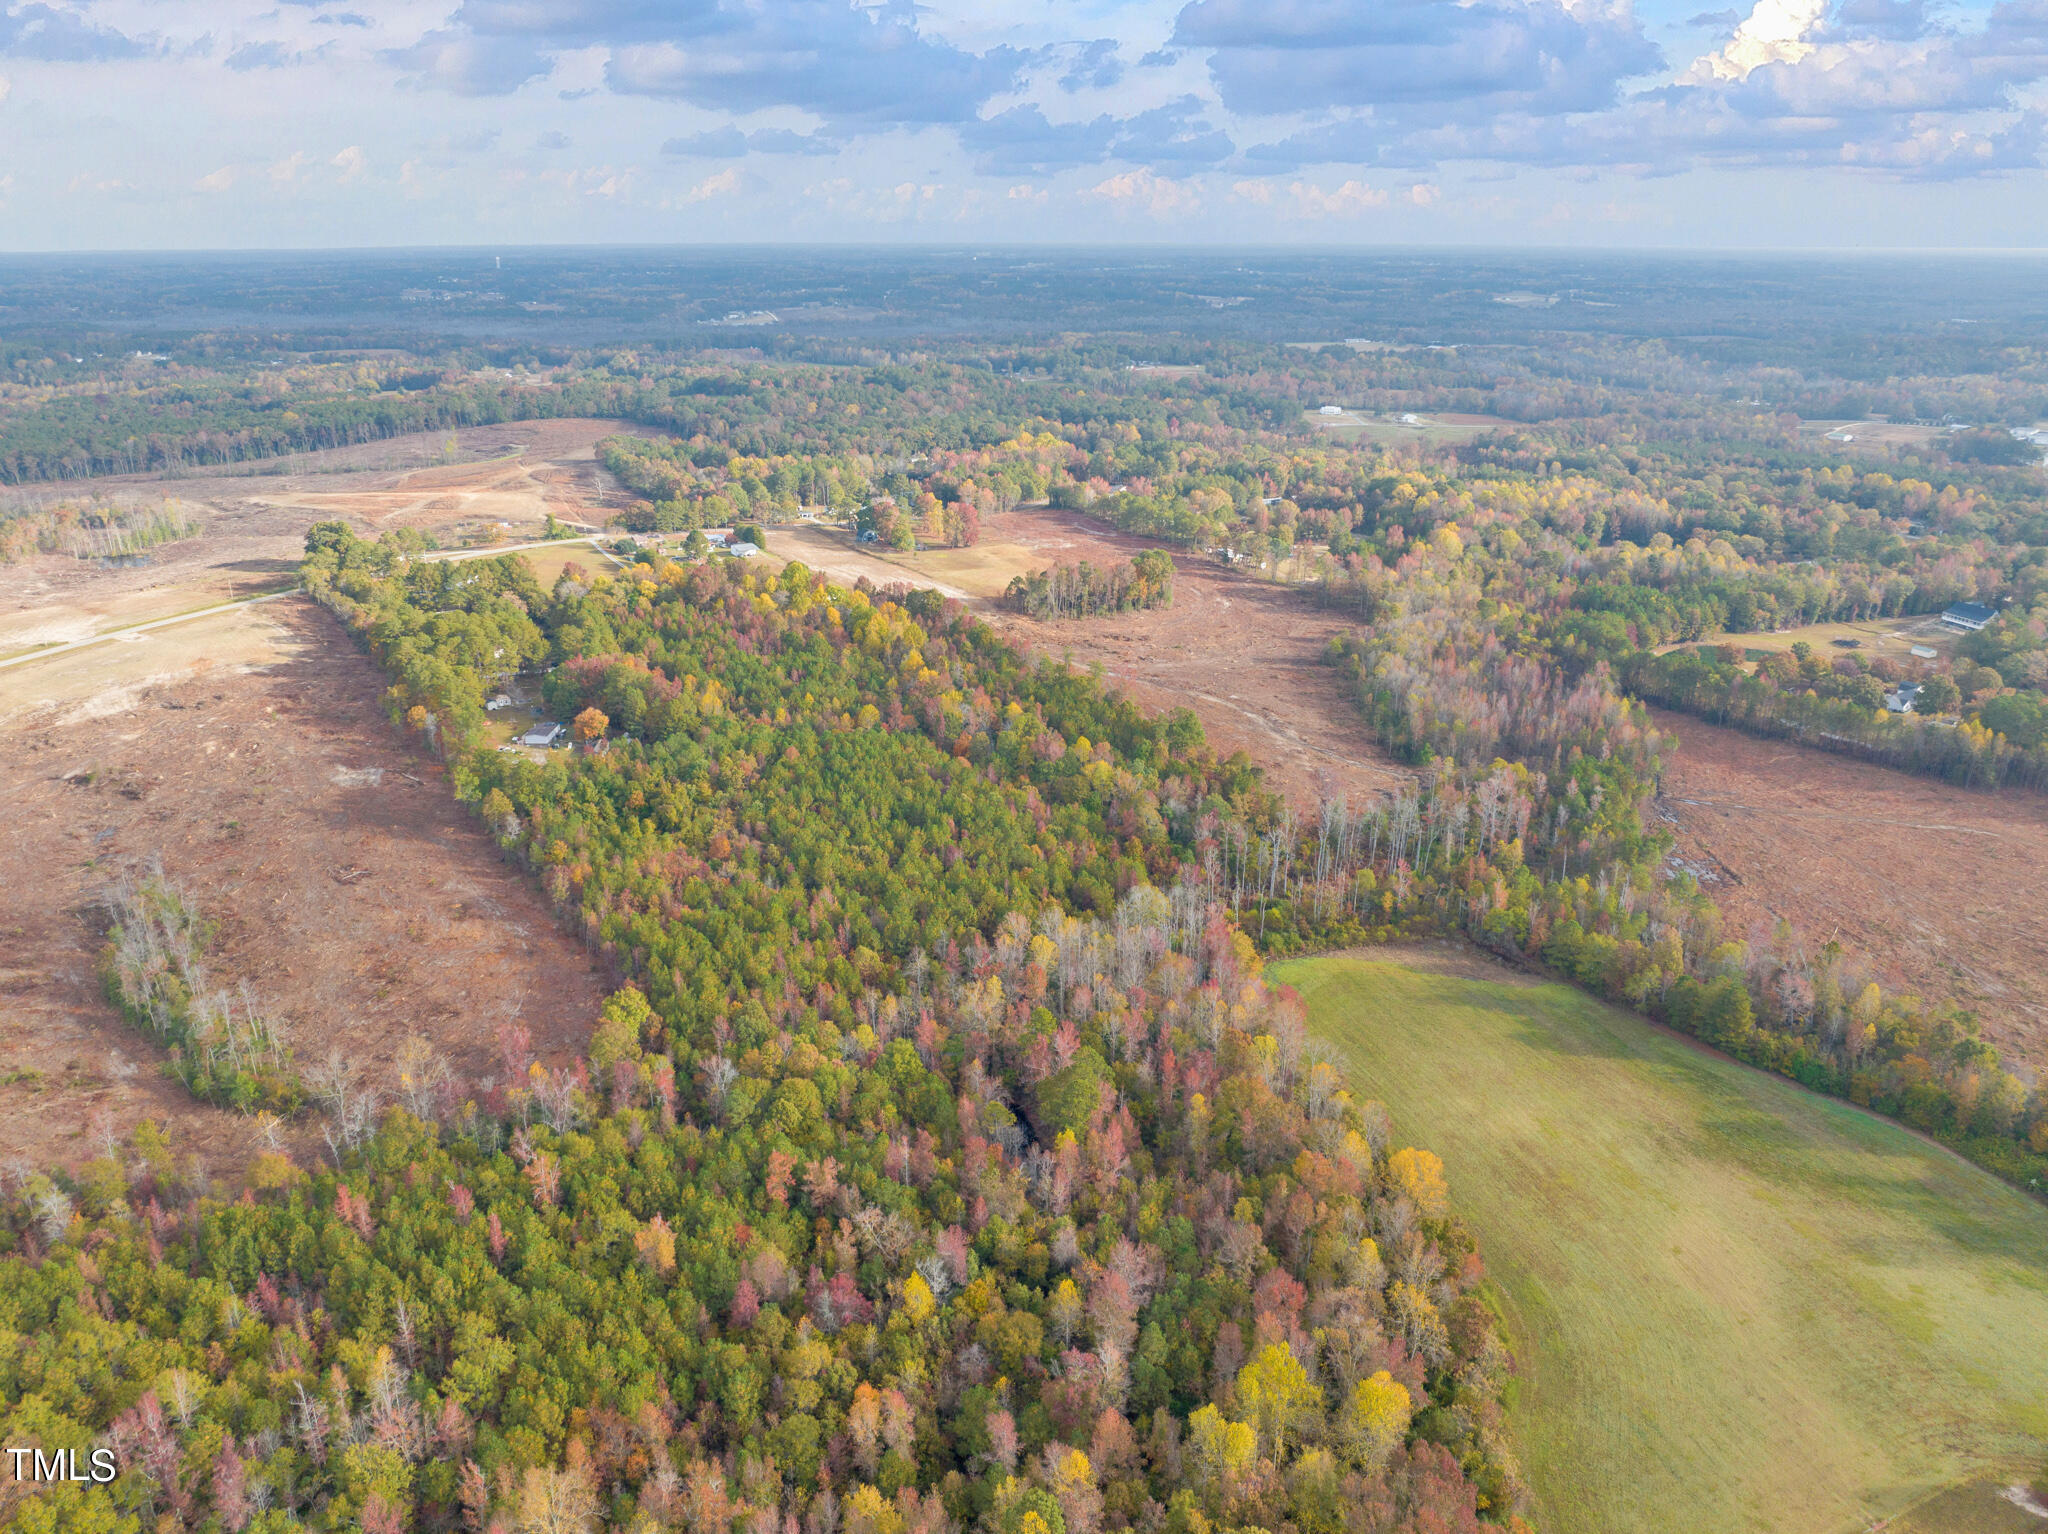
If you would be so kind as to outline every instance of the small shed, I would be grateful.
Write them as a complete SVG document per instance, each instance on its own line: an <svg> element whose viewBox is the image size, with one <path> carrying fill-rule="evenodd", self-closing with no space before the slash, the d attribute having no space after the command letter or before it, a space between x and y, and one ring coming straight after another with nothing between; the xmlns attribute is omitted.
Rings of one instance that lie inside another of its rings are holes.
<svg viewBox="0 0 2048 1534"><path fill-rule="evenodd" d="M513 706L513 700L508 694L500 693L491 697L486 704L486 712L493 712Z"/></svg>

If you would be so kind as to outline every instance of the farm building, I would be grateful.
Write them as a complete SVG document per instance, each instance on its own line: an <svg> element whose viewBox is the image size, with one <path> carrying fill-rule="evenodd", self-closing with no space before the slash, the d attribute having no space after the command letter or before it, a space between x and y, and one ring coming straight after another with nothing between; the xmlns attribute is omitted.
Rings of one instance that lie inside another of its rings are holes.
<svg viewBox="0 0 2048 1534"><path fill-rule="evenodd" d="M541 748L550 748L558 744L567 734L566 727L559 723L544 721L537 723L519 738L518 743L525 746Z"/></svg>
<svg viewBox="0 0 2048 1534"><path fill-rule="evenodd" d="M1885 695L1884 701L1887 711L1901 714L1911 711L1917 698L1923 689L1920 683L1902 683L1893 691Z"/></svg>
<svg viewBox="0 0 2048 1534"><path fill-rule="evenodd" d="M731 543L726 550L732 557L740 559L754 558L762 552L753 542L745 540L739 540Z"/></svg>
<svg viewBox="0 0 2048 1534"><path fill-rule="evenodd" d="M1931 660L1938 658L1938 653L1935 649L1925 646L1915 645L1910 647L1910 653L1914 658Z"/></svg>
<svg viewBox="0 0 2048 1534"><path fill-rule="evenodd" d="M1941 615L1941 622L1952 627L1972 631L1981 630L1997 616L1994 609L1980 603L1962 602L1950 605Z"/></svg>
<svg viewBox="0 0 2048 1534"><path fill-rule="evenodd" d="M1324 405L1319 408L1319 414L1326 416L1337 416L1343 414L1343 407L1338 405Z"/></svg>

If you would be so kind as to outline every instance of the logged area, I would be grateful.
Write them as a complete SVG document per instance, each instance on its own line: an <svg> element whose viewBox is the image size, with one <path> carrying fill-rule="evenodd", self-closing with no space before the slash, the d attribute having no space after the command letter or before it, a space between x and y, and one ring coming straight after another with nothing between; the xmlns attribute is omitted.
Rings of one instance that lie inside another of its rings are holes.
<svg viewBox="0 0 2048 1534"><path fill-rule="evenodd" d="M25 724L0 766L0 794L11 836L9 875L0 888L0 965L7 997L0 1032L0 1107L9 1155L74 1164L97 1154L101 1120L121 1133L146 1116L171 1127L174 1148L234 1168L260 1143L255 1122L201 1104L162 1072L163 1052L124 1022L104 996L97 976L104 890L156 859L220 930L208 968L282 1017L302 1063L342 1048L369 1085L389 1094L396 1052L410 1033L425 1035L459 1075L480 1082L498 1072L497 1028L521 1023L544 1057L560 1061L584 1046L601 996L600 977L583 945L558 930L543 900L450 794L444 770L403 742L380 709L384 680L327 613L296 596L0 672L0 708Z"/></svg>
<svg viewBox="0 0 2048 1534"><path fill-rule="evenodd" d="M410 527L451 544L537 537L550 513L565 523L603 523L626 499L594 458L595 441L620 429L610 422L553 419L420 434L271 461L242 472L171 479L121 475L92 481L89 491L45 485L5 494L0 511L93 499L119 505L174 505L195 528L191 535L115 562L83 558L60 552L36 553L7 566L0 584L0 662L288 586L294 578L306 530L317 520L346 519L363 531Z"/></svg>
<svg viewBox="0 0 2048 1534"><path fill-rule="evenodd" d="M1266 769L1268 783L1304 809L1342 793L1355 807L1412 779L1413 772L1391 759L1374 741L1323 652L1332 637L1352 627L1342 617L1319 609L1308 591L1235 569L1202 554L1174 553L1174 598L1171 606L1060 622L1037 621L1004 609L997 600L1012 578L1060 563L1106 566L1159 546L1155 540L1124 534L1083 513L1023 506L986 519L980 546L903 555L855 543L839 531L816 527L774 531L772 549L836 580L923 584L970 603L1022 647L1040 656L1101 668L1105 679L1148 709L1190 708L1219 752L1243 751Z"/></svg>
<svg viewBox="0 0 2048 1534"><path fill-rule="evenodd" d="M1587 1534L1860 1529L1935 1497L1913 1529L1976 1530L2005 1503L1981 1488L1943 1494L1948 1483L2036 1464L2048 1437L2048 1355L2028 1341L2048 1334L2048 1210L1894 1125L1735 1064L1559 984L1534 985L1495 965L1418 969L1342 956L1286 963L1275 972L1307 1001L1311 1030L1338 1054L1359 1093L1386 1101L1398 1132L1422 1136L1442 1154L1452 1194L1477 1231L1522 1375L1510 1412L1544 1526Z"/></svg>
<svg viewBox="0 0 2048 1534"><path fill-rule="evenodd" d="M2048 910L2048 797L2024 791L1991 795L1778 741L1764 740L1683 716L1655 711L1657 725L1677 737L1655 806L1677 837L1677 856L1696 871L1722 911L1729 935L1741 938L1790 918L1817 944L1839 938L1899 988L1977 1010L1986 1036L2013 1060L2039 1070L2048 1067L2048 923L2025 915Z"/></svg>
<svg viewBox="0 0 2048 1534"><path fill-rule="evenodd" d="M1102 667L1105 676L1149 709L1190 707L1220 752L1242 751L1267 768L1268 782L1304 809L1342 793L1356 806L1411 779L1414 774L1379 749L1324 653L1330 638L1353 627L1343 617L1319 610L1308 592L1224 565L1204 555L1175 553L1174 601L1169 607L1049 624L1008 614L1004 626L1013 639L1036 653ZM1125 560L1156 543L1117 532L1080 513L1019 508L996 533L1032 547L1044 563Z"/></svg>

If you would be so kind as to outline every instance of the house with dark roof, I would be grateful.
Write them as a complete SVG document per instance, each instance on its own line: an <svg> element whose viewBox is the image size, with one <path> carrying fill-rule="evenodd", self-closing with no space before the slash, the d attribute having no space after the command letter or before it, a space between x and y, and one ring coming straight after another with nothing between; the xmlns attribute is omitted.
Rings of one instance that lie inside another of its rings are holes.
<svg viewBox="0 0 2048 1534"><path fill-rule="evenodd" d="M1948 607L1941 616L1941 623L1956 628L1971 631L1981 630L1997 616L1995 610L1983 604L1971 602L1959 602Z"/></svg>

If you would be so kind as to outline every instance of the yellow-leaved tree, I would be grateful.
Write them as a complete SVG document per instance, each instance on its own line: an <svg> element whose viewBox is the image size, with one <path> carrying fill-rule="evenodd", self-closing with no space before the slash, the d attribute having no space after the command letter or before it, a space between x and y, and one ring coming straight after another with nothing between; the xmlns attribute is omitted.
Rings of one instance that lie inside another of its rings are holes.
<svg viewBox="0 0 2048 1534"><path fill-rule="evenodd" d="M1387 1176L1391 1188L1409 1199L1425 1219L1442 1218L1448 1206L1448 1194L1441 1159L1429 1151L1410 1147L1395 1152L1387 1161Z"/></svg>
<svg viewBox="0 0 2048 1534"><path fill-rule="evenodd" d="M1342 1420L1347 1450L1366 1470L1377 1470L1404 1438L1412 1415L1412 1401L1408 1389L1383 1369L1354 1386L1351 1403Z"/></svg>
<svg viewBox="0 0 2048 1534"><path fill-rule="evenodd" d="M1238 1404L1256 1428L1260 1442L1269 1447L1275 1462L1283 1460L1288 1442L1298 1442L1302 1431L1323 1406L1322 1390L1310 1377L1287 1343L1270 1343L1237 1375Z"/></svg>
<svg viewBox="0 0 2048 1534"><path fill-rule="evenodd" d="M1189 1438L1202 1479L1214 1483L1228 1483L1240 1479L1250 1471L1257 1454L1257 1436L1250 1424L1231 1421L1212 1403L1197 1410L1189 1417Z"/></svg>

